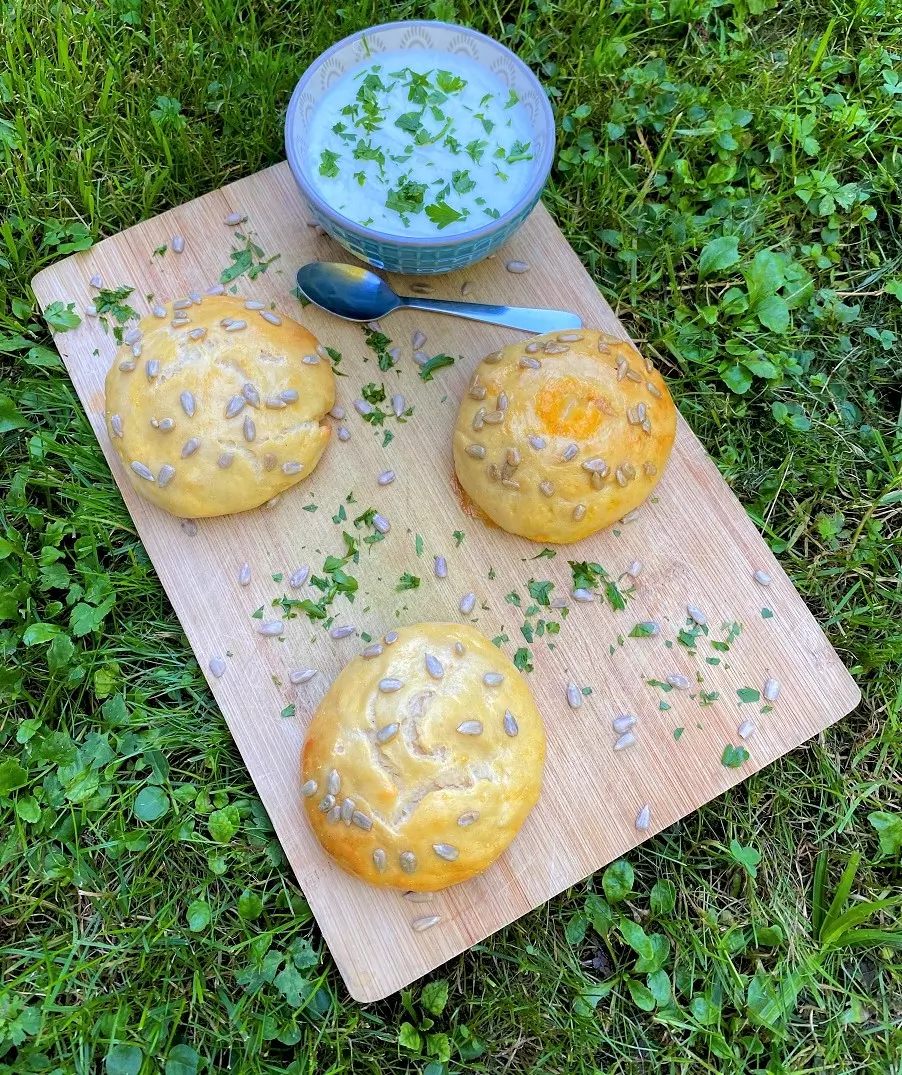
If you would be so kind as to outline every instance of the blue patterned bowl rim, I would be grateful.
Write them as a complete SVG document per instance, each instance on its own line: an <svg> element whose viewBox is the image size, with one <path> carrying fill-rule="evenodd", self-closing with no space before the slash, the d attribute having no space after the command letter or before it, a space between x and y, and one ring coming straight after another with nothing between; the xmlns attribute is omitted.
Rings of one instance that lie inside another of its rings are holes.
<svg viewBox="0 0 902 1075"><path fill-rule="evenodd" d="M290 169L303 194L323 216L358 236L390 245L421 249L448 248L485 238L502 229L527 205L537 200L550 172L555 146L555 121L547 96L532 70L515 54L499 41L471 28L434 20L406 20L376 25L343 38L320 55L306 70L296 86L289 103L285 128L285 148ZM535 84L548 135L544 152L536 167L533 180L510 210L483 227L443 237L406 236L382 232L362 226L332 208L316 191L308 181L298 158L294 133L299 101L307 85L321 65L334 55L363 38L387 30L423 27L440 27L473 37L507 54L526 79Z"/></svg>

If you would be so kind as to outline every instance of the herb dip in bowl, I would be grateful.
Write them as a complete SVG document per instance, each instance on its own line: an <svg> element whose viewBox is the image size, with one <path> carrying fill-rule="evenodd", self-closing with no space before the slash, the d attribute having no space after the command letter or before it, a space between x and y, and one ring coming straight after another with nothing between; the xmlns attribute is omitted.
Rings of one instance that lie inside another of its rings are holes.
<svg viewBox="0 0 902 1075"><path fill-rule="evenodd" d="M515 232L535 206L550 170L554 149L554 122L546 96L532 72L503 45L475 31L443 23L423 21L386 24L348 37L324 53L304 74L292 96L286 121L286 148L290 167L315 220L346 249L378 268L405 273L441 273L465 267L491 254Z"/></svg>

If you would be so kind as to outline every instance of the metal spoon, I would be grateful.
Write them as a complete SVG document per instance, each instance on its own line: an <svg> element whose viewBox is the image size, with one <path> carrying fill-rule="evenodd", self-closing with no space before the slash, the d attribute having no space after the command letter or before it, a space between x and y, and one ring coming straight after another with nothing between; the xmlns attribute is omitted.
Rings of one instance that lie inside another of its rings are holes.
<svg viewBox="0 0 902 1075"><path fill-rule="evenodd" d="M297 271L297 284L300 292L317 306L345 320L367 322L383 318L398 308L406 307L442 313L536 333L543 333L561 329L583 327L579 314L565 311L488 305L415 296L409 297L398 296L378 275L363 268L341 263L312 262Z"/></svg>

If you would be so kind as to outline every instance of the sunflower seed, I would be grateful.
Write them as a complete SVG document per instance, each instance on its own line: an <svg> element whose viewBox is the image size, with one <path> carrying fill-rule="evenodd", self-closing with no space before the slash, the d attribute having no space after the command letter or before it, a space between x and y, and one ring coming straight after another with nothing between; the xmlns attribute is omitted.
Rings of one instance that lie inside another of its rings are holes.
<svg viewBox="0 0 902 1075"><path fill-rule="evenodd" d="M662 394L658 388L651 382L646 382L646 388L651 395L655 398L662 399Z"/></svg>
<svg viewBox="0 0 902 1075"><path fill-rule="evenodd" d="M752 736L756 730L756 726L752 720L746 720L737 728L737 733L741 739L746 739Z"/></svg>
<svg viewBox="0 0 902 1075"><path fill-rule="evenodd" d="M439 578L447 578L447 565L446 558L440 555L435 557L434 564L435 575Z"/></svg>
<svg viewBox="0 0 902 1075"><path fill-rule="evenodd" d="M275 454L271 452L264 453L263 462L264 470L268 472L272 471L277 466L277 458Z"/></svg>
<svg viewBox="0 0 902 1075"><path fill-rule="evenodd" d="M89 281L89 285L94 288L98 290L103 289L103 277L99 274L94 274Z"/></svg>
<svg viewBox="0 0 902 1075"><path fill-rule="evenodd" d="M483 683L488 686L498 686L503 682L505 677L502 673L492 672L488 672L483 675Z"/></svg>
<svg viewBox="0 0 902 1075"><path fill-rule="evenodd" d="M337 432L338 439L343 442L347 441L351 438L351 434L349 430L344 426L339 426Z"/></svg>
<svg viewBox="0 0 902 1075"><path fill-rule="evenodd" d="M171 481L175 474L175 468L169 464L164 464L158 473L157 480L158 487L165 488Z"/></svg>
<svg viewBox="0 0 902 1075"><path fill-rule="evenodd" d="M142 334L137 327L132 327L125 331L122 338L124 343L127 345L131 345L137 343L141 338Z"/></svg>
<svg viewBox="0 0 902 1075"><path fill-rule="evenodd" d="M369 415L373 413L374 407L364 399L358 399L354 401L354 407L361 416Z"/></svg>
<svg viewBox="0 0 902 1075"><path fill-rule="evenodd" d="M234 319L230 317L225 317L220 320L219 325L224 328L225 328L232 323Z"/></svg>
<svg viewBox="0 0 902 1075"><path fill-rule="evenodd" d="M638 577L642 570L644 564L640 561L636 560L631 563L626 572L629 575L634 578Z"/></svg>
<svg viewBox="0 0 902 1075"><path fill-rule="evenodd" d="M690 685L688 678L680 674L674 674L667 677L667 682L676 689L689 689Z"/></svg>
<svg viewBox="0 0 902 1075"><path fill-rule="evenodd" d="M615 472L615 477L617 482L621 487L625 487L628 483L628 480L625 475L622 466L618 466Z"/></svg>
<svg viewBox="0 0 902 1075"><path fill-rule="evenodd" d="M308 577L309 573L309 566L305 565L291 573L288 580L289 587L293 589L298 589L304 584Z"/></svg>
<svg viewBox="0 0 902 1075"><path fill-rule="evenodd" d="M499 350L484 357L483 362L489 364L496 364L501 361L503 355L502 351Z"/></svg>
<svg viewBox="0 0 902 1075"><path fill-rule="evenodd" d="M585 337L580 333L569 332L567 333L562 333L557 336L557 341L568 343L581 341Z"/></svg>
<svg viewBox="0 0 902 1075"><path fill-rule="evenodd" d="M455 652L458 656L463 656L465 652L465 649L462 642L456 641L454 646Z"/></svg>
<svg viewBox="0 0 902 1075"><path fill-rule="evenodd" d="M171 327L176 329L181 328L191 323L191 319L185 312L178 312L173 318L171 322Z"/></svg>
<svg viewBox="0 0 902 1075"><path fill-rule="evenodd" d="M228 419L235 417L242 411L245 406L247 401L242 395L235 395L228 401L225 412L225 417Z"/></svg>
<svg viewBox="0 0 902 1075"><path fill-rule="evenodd" d="M498 409L493 411L489 412L484 415L484 422L491 425L503 423L505 416L505 411L502 409Z"/></svg>
<svg viewBox="0 0 902 1075"><path fill-rule="evenodd" d="M340 820L341 814L341 809L339 805L334 805L327 815L327 821L331 824L335 824Z"/></svg>
<svg viewBox="0 0 902 1075"><path fill-rule="evenodd" d="M221 283L217 283L205 289L205 294L208 296L214 296L223 294L225 291L225 286Z"/></svg>
<svg viewBox="0 0 902 1075"><path fill-rule="evenodd" d="M545 448L547 443L545 439L536 435L532 435L527 438L530 445L536 450L541 450Z"/></svg>
<svg viewBox="0 0 902 1075"><path fill-rule="evenodd" d="M636 625L641 629L643 637L656 637L660 632L660 627L658 623L654 621L644 621Z"/></svg>
<svg viewBox="0 0 902 1075"><path fill-rule="evenodd" d="M246 415L243 424L243 434L245 441L250 442L254 441L256 434L256 427L254 422L250 415Z"/></svg>
<svg viewBox="0 0 902 1075"><path fill-rule="evenodd" d="M292 684L297 685L303 685L311 681L317 674L317 669L307 668L309 669L298 669L292 670L289 674L289 679Z"/></svg>
<svg viewBox="0 0 902 1075"><path fill-rule="evenodd" d="M781 691L781 684L779 680L775 678L768 678L764 684L763 695L767 702L772 703L776 701Z"/></svg>
<svg viewBox="0 0 902 1075"><path fill-rule="evenodd" d="M318 789L318 784L316 780L310 779L303 784L301 790L302 795L306 798L311 797L317 793Z"/></svg>
<svg viewBox="0 0 902 1075"><path fill-rule="evenodd" d="M641 421L639 417L637 408L630 406L626 412L627 421L632 425L638 425Z"/></svg>
<svg viewBox="0 0 902 1075"><path fill-rule="evenodd" d="M650 824L651 816L650 806L646 804L641 807L638 813L635 822L635 828L640 831L647 830Z"/></svg>
<svg viewBox="0 0 902 1075"><path fill-rule="evenodd" d="M567 602L565 598L559 597L552 597L549 602L549 607L557 609L567 608Z"/></svg>
<svg viewBox="0 0 902 1075"><path fill-rule="evenodd" d="M117 437L121 438L123 435L123 428L121 416L117 414L113 414L110 418L110 424L113 434Z"/></svg>
<svg viewBox="0 0 902 1075"><path fill-rule="evenodd" d="M396 692L402 688L404 684L402 680L395 678L387 677L380 680L378 684L378 688L381 693L392 693Z"/></svg>
<svg viewBox="0 0 902 1075"><path fill-rule="evenodd" d="M330 636L336 640L341 640L355 633L356 629L355 625L344 625L342 626L334 627L330 629Z"/></svg>
<svg viewBox="0 0 902 1075"><path fill-rule="evenodd" d="M341 785L341 778L338 770L333 768L328 774L327 783L327 792L336 797L339 793Z"/></svg>
<svg viewBox="0 0 902 1075"><path fill-rule="evenodd" d="M643 466L644 473L648 476L653 476L657 474L657 468L655 464L649 462L645 462Z"/></svg>
<svg viewBox="0 0 902 1075"><path fill-rule="evenodd" d="M565 345L552 342L547 342L544 347L544 353L548 355L554 355L567 353L570 349Z"/></svg>
<svg viewBox="0 0 902 1075"><path fill-rule="evenodd" d="M621 523L628 524L637 520L640 514L639 509L633 509L625 514L620 520Z"/></svg>
<svg viewBox="0 0 902 1075"><path fill-rule="evenodd" d="M572 709L577 709L581 707L583 695L577 685L572 681L567 684L566 693L568 704Z"/></svg>
<svg viewBox="0 0 902 1075"><path fill-rule="evenodd" d="M536 353L539 349L540 345L536 342L531 342L526 345L524 349L528 354L532 354Z"/></svg>
<svg viewBox="0 0 902 1075"><path fill-rule="evenodd" d="M414 873L417 867L417 857L412 851L404 851L399 856L399 863L403 871L408 874Z"/></svg>
<svg viewBox="0 0 902 1075"><path fill-rule="evenodd" d="M434 679L441 679L444 675L444 670L439 660L433 654L425 653L425 666L428 674Z"/></svg>
<svg viewBox="0 0 902 1075"><path fill-rule="evenodd" d="M283 632L283 622L280 618L275 620L263 621L258 627L258 633L267 636L280 636Z"/></svg>
<svg viewBox="0 0 902 1075"><path fill-rule="evenodd" d="M171 431L174 428L175 422L170 416L159 421L158 427L160 431L167 432Z"/></svg>
<svg viewBox="0 0 902 1075"><path fill-rule="evenodd" d="M594 457L585 461L581 465L582 469L590 473L599 473L605 476L608 471L608 467L605 461L600 457Z"/></svg>
<svg viewBox="0 0 902 1075"><path fill-rule="evenodd" d="M583 504L577 504L573 510L572 517L574 521L580 521L586 516L586 506Z"/></svg>
<svg viewBox="0 0 902 1075"><path fill-rule="evenodd" d="M380 474L377 480L380 486L385 486L392 483L395 479L395 472L392 470L386 470Z"/></svg>
<svg viewBox="0 0 902 1075"><path fill-rule="evenodd" d="M346 797L341 804L340 813L341 820L347 825L350 826L355 806L355 800Z"/></svg>
<svg viewBox="0 0 902 1075"><path fill-rule="evenodd" d="M467 812L459 816L457 823L460 827L467 827L477 821L480 815L478 811L470 811L472 812Z"/></svg>
<svg viewBox="0 0 902 1075"><path fill-rule="evenodd" d="M702 610L696 606L690 604L686 606L686 610L689 617L692 620L699 626L706 626L708 623L708 618Z"/></svg>
<svg viewBox="0 0 902 1075"><path fill-rule="evenodd" d="M466 454L474 458L482 459L486 456L486 451L484 447L477 444L473 443L468 445L465 449Z"/></svg>
<svg viewBox="0 0 902 1075"><path fill-rule="evenodd" d="M398 637L398 631L390 631L384 636L383 640L386 645L390 645L396 642Z"/></svg>
<svg viewBox="0 0 902 1075"><path fill-rule="evenodd" d="M398 347L394 347L389 349L386 353L391 357L394 362L398 361L400 357L401 349Z"/></svg>
<svg viewBox="0 0 902 1075"><path fill-rule="evenodd" d="M365 831L370 831L373 826L372 818L360 811L355 811L352 813L351 822L357 827Z"/></svg>
<svg viewBox="0 0 902 1075"><path fill-rule="evenodd" d="M224 330L227 332L234 332L242 330L247 327L247 321L242 319L234 319L224 326Z"/></svg>
<svg viewBox="0 0 902 1075"><path fill-rule="evenodd" d="M519 482L515 480L509 478L503 477L501 480L501 484L506 487L516 490L519 490L521 486Z"/></svg>
<svg viewBox="0 0 902 1075"><path fill-rule="evenodd" d="M378 872L383 872L387 864L387 857L386 852L382 849L377 849L373 851L372 860L375 867Z"/></svg>
<svg viewBox="0 0 902 1075"><path fill-rule="evenodd" d="M616 718L612 721L612 729L619 734L626 732L636 725L637 721L636 717L632 715L623 715Z"/></svg>
<svg viewBox="0 0 902 1075"><path fill-rule="evenodd" d="M155 359L149 359L145 364L145 370L148 380L155 379L159 373L159 361Z"/></svg>
<svg viewBox="0 0 902 1075"><path fill-rule="evenodd" d="M427 338L423 332L419 330L414 332L412 339L412 346L414 350L420 350L424 345Z"/></svg>
<svg viewBox="0 0 902 1075"><path fill-rule="evenodd" d="M184 310L188 308L192 305L192 300L189 298L182 298L184 299L179 299L172 302L172 310Z"/></svg>
<svg viewBox="0 0 902 1075"><path fill-rule="evenodd" d="M316 352L321 358L325 359L329 357L328 351L326 347L321 343L317 343L315 350Z"/></svg>
<svg viewBox="0 0 902 1075"><path fill-rule="evenodd" d="M328 794L322 798L318 804L318 809L322 812L327 814L332 810L335 805L335 794Z"/></svg>
<svg viewBox="0 0 902 1075"><path fill-rule="evenodd" d="M241 394L250 405L256 408L260 408L260 396L258 391L254 385L250 383L245 383L242 387Z"/></svg>
<svg viewBox="0 0 902 1075"><path fill-rule="evenodd" d="M192 393L186 390L181 393L180 398L180 402L184 412L189 418L194 416L196 405L195 399Z"/></svg>
<svg viewBox="0 0 902 1075"><path fill-rule="evenodd" d="M393 412L396 418L400 418L403 416L406 406L405 397L401 394L392 395L392 400L391 400Z"/></svg>
<svg viewBox="0 0 902 1075"><path fill-rule="evenodd" d="M366 659L371 659L380 655L383 651L383 645L377 642L369 645L361 652L361 656Z"/></svg>
<svg viewBox="0 0 902 1075"><path fill-rule="evenodd" d="M456 729L458 733L466 735L481 735L483 731L483 726L481 722L477 720L468 720L461 723Z"/></svg>
<svg viewBox="0 0 902 1075"><path fill-rule="evenodd" d="M428 892L419 892L409 891L404 893L404 898L412 903L429 903L433 901L433 894Z"/></svg>
<svg viewBox="0 0 902 1075"><path fill-rule="evenodd" d="M273 325L277 326L282 324L282 318L272 311L268 310L261 310L260 315L264 320Z"/></svg>
<svg viewBox="0 0 902 1075"><path fill-rule="evenodd" d="M154 475L146 465L138 461L131 462L131 470L139 476L151 482L155 481Z"/></svg>
<svg viewBox="0 0 902 1075"><path fill-rule="evenodd" d="M85 308L84 313L89 317L98 317L98 312L96 306L93 304L88 304Z"/></svg>
<svg viewBox="0 0 902 1075"><path fill-rule="evenodd" d="M631 732L626 732L617 739L614 744L614 751L621 751L633 745L636 741L635 735Z"/></svg>
<svg viewBox="0 0 902 1075"><path fill-rule="evenodd" d="M487 391L485 387L479 385L475 385L468 389L469 398L479 401L486 399Z"/></svg>
<svg viewBox="0 0 902 1075"><path fill-rule="evenodd" d="M429 360L429 355L421 350L418 350L413 353L413 359L417 365L424 366Z"/></svg>
<svg viewBox="0 0 902 1075"><path fill-rule="evenodd" d="M516 719L509 709L506 709L504 716L503 725L505 733L510 737L513 737L517 736L519 729Z"/></svg>
<svg viewBox="0 0 902 1075"><path fill-rule="evenodd" d="M375 530L384 535L390 531L391 527L390 521L385 517L378 513L373 516L372 523Z"/></svg>
<svg viewBox="0 0 902 1075"><path fill-rule="evenodd" d="M269 409L284 409L287 405L284 400L282 400L280 396L276 396L272 397L267 397L264 401L264 406Z"/></svg>
<svg viewBox="0 0 902 1075"><path fill-rule="evenodd" d="M518 450L514 447L507 448L506 457L507 465L512 468L515 468L519 466L521 462L521 456Z"/></svg>
<svg viewBox="0 0 902 1075"><path fill-rule="evenodd" d="M543 480L539 485L539 489L544 496L549 497L553 496L554 492L554 487L553 483L547 480Z"/></svg>
<svg viewBox="0 0 902 1075"><path fill-rule="evenodd" d="M185 244L185 240L183 236L179 235L174 235L171 240L171 246L174 253L179 254L183 252Z"/></svg>
<svg viewBox="0 0 902 1075"><path fill-rule="evenodd" d="M293 389L284 389L278 394L278 398L287 404L288 404L298 401L298 392Z"/></svg>
<svg viewBox="0 0 902 1075"><path fill-rule="evenodd" d="M189 293L189 297L193 304L200 305L202 302L202 297L200 291L194 290Z"/></svg>
<svg viewBox="0 0 902 1075"><path fill-rule="evenodd" d="M398 733L400 729L400 724L395 721L384 726L378 730L375 737L377 742L381 744L388 742L394 738Z"/></svg>
<svg viewBox="0 0 902 1075"><path fill-rule="evenodd" d="M460 291L461 295L465 296L470 293L472 285L470 281L465 281L462 285Z"/></svg>
<svg viewBox="0 0 902 1075"><path fill-rule="evenodd" d="M507 394L502 391L497 397L496 404L497 411L506 411L509 402Z"/></svg>
<svg viewBox="0 0 902 1075"><path fill-rule="evenodd" d="M200 446L200 438L190 438L183 446L181 453L182 457L184 458L194 454Z"/></svg>
<svg viewBox="0 0 902 1075"><path fill-rule="evenodd" d="M164 319L167 315L165 307L158 305L154 305L151 311L154 316L160 319Z"/></svg>
<svg viewBox="0 0 902 1075"><path fill-rule="evenodd" d="M312 366L320 363L320 356L313 354L309 354L302 357L302 363Z"/></svg>
<svg viewBox="0 0 902 1075"><path fill-rule="evenodd" d="M234 457L234 453L224 453L219 456L217 461L218 465L221 469L227 469L232 464Z"/></svg>
<svg viewBox="0 0 902 1075"><path fill-rule="evenodd" d="M628 364L624 358L621 357L617 359L617 380L620 381L624 378L628 370Z"/></svg>
<svg viewBox="0 0 902 1075"><path fill-rule="evenodd" d="M529 264L524 261L515 260L511 260L506 263L507 271L514 274L521 274L527 272L530 268Z"/></svg>
<svg viewBox="0 0 902 1075"><path fill-rule="evenodd" d="M282 464L281 469L284 474L289 475L299 474L303 468L303 464L296 461L287 461Z"/></svg>
<svg viewBox="0 0 902 1075"><path fill-rule="evenodd" d="M578 445L571 443L564 450L561 456L562 462L568 462L575 458L579 451Z"/></svg>
<svg viewBox="0 0 902 1075"><path fill-rule="evenodd" d="M143 348L142 343L139 341L131 346L131 351L133 358L137 359L142 356Z"/></svg>
<svg viewBox="0 0 902 1075"><path fill-rule="evenodd" d="M250 299L245 301L244 305L246 309L257 311L265 309L266 305L263 301Z"/></svg>
<svg viewBox="0 0 902 1075"><path fill-rule="evenodd" d="M441 921L441 917L437 915L433 915L420 918L416 920L412 923L412 928L418 932L423 932L432 928Z"/></svg>
<svg viewBox="0 0 902 1075"><path fill-rule="evenodd" d="M476 596L474 592L469 592L461 598L459 605L459 609L462 614L467 615L472 614L476 601Z"/></svg>
<svg viewBox="0 0 902 1075"><path fill-rule="evenodd" d="M536 370L541 368L541 362L537 359L533 357L524 357L519 360L519 367L526 369L531 369Z"/></svg>
<svg viewBox="0 0 902 1075"><path fill-rule="evenodd" d="M772 579L770 575L761 569L757 569L753 575L754 581L763 586L767 586L771 585Z"/></svg>
<svg viewBox="0 0 902 1075"><path fill-rule="evenodd" d="M136 367L136 362L133 360L125 360L119 364L119 370L125 372L129 372L133 371Z"/></svg>
<svg viewBox="0 0 902 1075"><path fill-rule="evenodd" d="M485 412L485 408L479 408L473 418L472 423L473 430L477 432L481 431L484 425Z"/></svg>
<svg viewBox="0 0 902 1075"><path fill-rule="evenodd" d="M645 402L640 402L636 408L638 418L640 422L644 422L647 417L647 408Z"/></svg>
<svg viewBox="0 0 902 1075"><path fill-rule="evenodd" d="M586 603L594 601L595 597L587 588L577 588L571 591L571 595L573 599L582 602L586 602Z"/></svg>
<svg viewBox="0 0 902 1075"><path fill-rule="evenodd" d="M432 844L434 851L439 857L448 861L456 861L459 856L459 852L457 848L452 845L445 843Z"/></svg>

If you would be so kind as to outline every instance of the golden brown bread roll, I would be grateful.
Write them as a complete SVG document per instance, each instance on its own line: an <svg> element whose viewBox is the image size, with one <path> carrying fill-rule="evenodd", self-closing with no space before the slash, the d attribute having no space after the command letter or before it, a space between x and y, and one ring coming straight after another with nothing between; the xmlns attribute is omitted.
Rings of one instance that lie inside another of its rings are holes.
<svg viewBox="0 0 902 1075"><path fill-rule="evenodd" d="M631 345L591 328L536 336L527 343L508 346L482 360L459 409L453 445L455 468L461 486L483 512L502 529L540 542L571 543L614 523L643 502L656 485L667 462L675 438L676 410L662 377Z"/></svg>
<svg viewBox="0 0 902 1075"><path fill-rule="evenodd" d="M196 303L187 299L159 308L166 316L148 315L134 331L137 342L122 343L106 378L106 420L111 440L126 467L132 484L141 495L173 514L193 518L230 514L257 507L310 475L319 461L331 433L323 418L335 403L334 376L330 362L317 341L303 326L250 300L214 295Z"/></svg>
<svg viewBox="0 0 902 1075"><path fill-rule="evenodd" d="M518 831L540 794L545 751L543 722L522 675L497 648L469 624L421 623L389 634L349 662L324 696L309 726L302 752L302 792L309 822L323 847L346 870L371 883L419 891L439 890L483 871L503 852Z"/></svg>

